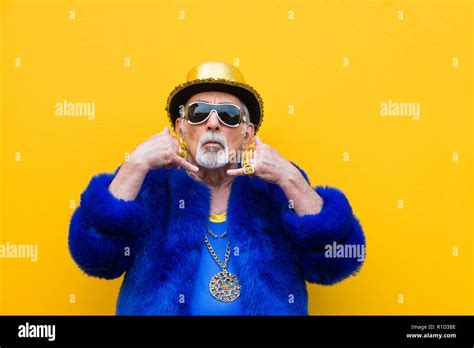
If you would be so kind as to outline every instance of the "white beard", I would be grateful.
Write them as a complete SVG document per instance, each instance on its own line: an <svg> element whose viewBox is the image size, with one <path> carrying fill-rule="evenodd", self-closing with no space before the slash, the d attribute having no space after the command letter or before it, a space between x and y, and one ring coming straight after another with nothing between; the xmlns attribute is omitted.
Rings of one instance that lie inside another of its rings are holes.
<svg viewBox="0 0 474 348"><path fill-rule="evenodd" d="M218 133L210 132L206 132L200 139L198 144L196 158L196 162L201 166L208 169L213 169L222 167L226 165L229 161L227 141L225 137ZM217 149L214 147L204 147L204 144L210 141L217 142L222 145L223 149Z"/></svg>

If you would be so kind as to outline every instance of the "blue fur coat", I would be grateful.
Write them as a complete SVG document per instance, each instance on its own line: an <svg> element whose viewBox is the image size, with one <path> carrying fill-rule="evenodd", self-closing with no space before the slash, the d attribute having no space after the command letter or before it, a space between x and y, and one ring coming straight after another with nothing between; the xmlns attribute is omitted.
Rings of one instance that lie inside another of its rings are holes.
<svg viewBox="0 0 474 348"><path fill-rule="evenodd" d="M209 188L191 177L182 169L155 169L148 173L137 198L131 202L117 199L107 189L118 169L112 174L105 173L94 176L81 196L81 203L72 216L69 231L69 249L74 260L85 273L100 278L113 279L125 274L118 299L116 311L117 315L188 315L205 231L209 220L211 196ZM359 272L362 263L356 258L330 258L325 256L325 246L334 242L366 246L361 226L344 194L334 187L316 186L316 192L325 200L320 214L299 216L292 210L285 195L280 187L257 178L235 177L231 190L227 211L228 235L232 243L232 261L241 285L241 301L244 315L308 315L308 300L306 282L331 285Z"/></svg>

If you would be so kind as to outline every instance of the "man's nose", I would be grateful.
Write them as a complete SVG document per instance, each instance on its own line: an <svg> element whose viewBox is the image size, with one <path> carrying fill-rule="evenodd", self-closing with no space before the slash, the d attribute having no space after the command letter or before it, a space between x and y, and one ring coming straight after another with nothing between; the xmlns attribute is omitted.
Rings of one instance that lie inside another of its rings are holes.
<svg viewBox="0 0 474 348"><path fill-rule="evenodd" d="M217 112L213 110L208 120L207 121L207 129L210 130L216 131L220 129L220 122L218 118Z"/></svg>

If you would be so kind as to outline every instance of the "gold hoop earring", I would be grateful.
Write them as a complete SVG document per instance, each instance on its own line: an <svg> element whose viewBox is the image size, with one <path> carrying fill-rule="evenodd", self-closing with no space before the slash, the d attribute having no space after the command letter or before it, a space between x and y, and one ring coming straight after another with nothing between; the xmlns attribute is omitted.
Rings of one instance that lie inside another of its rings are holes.
<svg viewBox="0 0 474 348"><path fill-rule="evenodd" d="M175 131L171 130L170 133L179 143L177 155L181 157L186 159L188 153L186 144L183 138L176 133Z"/></svg>
<svg viewBox="0 0 474 348"><path fill-rule="evenodd" d="M247 146L242 155L241 166L242 166L244 170L244 174L249 175L253 175L255 172L255 167L253 163L251 161L253 157L253 153L255 148L255 141L253 137L252 139Z"/></svg>
<svg viewBox="0 0 474 348"><path fill-rule="evenodd" d="M178 140L179 141L178 156L179 156L186 159L188 153L186 143L185 143L183 138L181 137L179 137Z"/></svg>

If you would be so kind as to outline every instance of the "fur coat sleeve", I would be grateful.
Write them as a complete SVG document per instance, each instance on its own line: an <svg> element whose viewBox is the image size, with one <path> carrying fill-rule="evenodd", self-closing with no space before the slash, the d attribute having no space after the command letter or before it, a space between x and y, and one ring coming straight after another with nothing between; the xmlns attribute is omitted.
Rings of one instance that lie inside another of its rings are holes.
<svg viewBox="0 0 474 348"><path fill-rule="evenodd" d="M365 237L360 222L354 214L350 204L343 192L336 188L328 186L316 186L315 190L324 202L321 211L317 214L311 214L299 216L289 206L286 200L280 205L283 227L299 250L297 258L306 280L311 283L326 285L331 285L343 280L351 275L355 275L360 269L365 258ZM349 245L358 247L363 253L364 257L327 257L328 246L332 247L336 244L343 247ZM282 190L278 188L280 198L285 197ZM309 183L307 175L295 165L301 172Z"/></svg>
<svg viewBox="0 0 474 348"><path fill-rule="evenodd" d="M111 194L108 188L119 168L113 174L105 173L94 176L81 196L80 207L76 209L71 219L69 234L69 249L74 260L85 273L94 276L107 279L117 278L127 271L133 262L134 255L143 233L143 223L145 219L145 212L144 207L140 199L129 201L116 198Z"/></svg>

